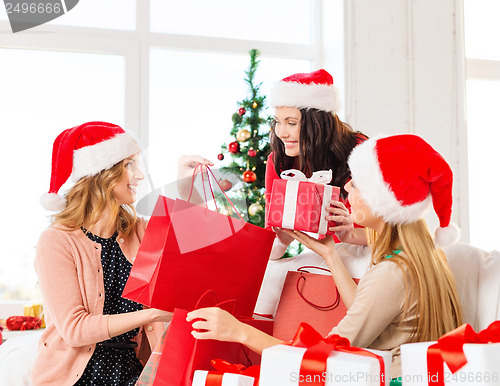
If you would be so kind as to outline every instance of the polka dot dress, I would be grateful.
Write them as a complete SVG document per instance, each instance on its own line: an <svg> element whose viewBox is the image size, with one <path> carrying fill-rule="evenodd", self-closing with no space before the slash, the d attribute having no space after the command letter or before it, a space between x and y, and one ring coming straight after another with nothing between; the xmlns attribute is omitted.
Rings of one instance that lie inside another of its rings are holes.
<svg viewBox="0 0 500 386"><path fill-rule="evenodd" d="M143 367L136 356L134 348L120 348L107 346L102 344L122 342L128 342L138 334L139 327L126 333L97 344L95 351L87 365L83 375L75 385L111 385L115 386L134 385L139 377ZM131 270L132 264L125 258L116 239L117 233L108 239L102 238L84 230L88 238L102 245L101 262L103 270L105 299L103 314L115 314L140 310L144 307L140 304L120 297Z"/></svg>

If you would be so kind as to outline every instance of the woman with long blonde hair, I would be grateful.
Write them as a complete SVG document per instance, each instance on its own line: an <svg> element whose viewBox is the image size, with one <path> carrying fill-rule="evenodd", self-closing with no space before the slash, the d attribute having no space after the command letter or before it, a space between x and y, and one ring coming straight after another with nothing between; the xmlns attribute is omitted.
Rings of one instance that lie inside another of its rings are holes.
<svg viewBox="0 0 500 386"><path fill-rule="evenodd" d="M416 135L400 135L378 139L370 139L354 148L349 160L352 179L345 186L351 206L351 213L345 212L346 217L370 230L370 244L372 251L372 264L357 286L346 271L330 237L318 241L303 232L284 230L290 235L324 258L330 269L343 301L348 309L347 315L330 332L346 337L356 346L391 351L393 356L391 376L398 378L401 374L399 348L402 343L433 340L462 324L462 315L454 279L443 253L436 246L435 242L442 246L456 241L459 235L458 228L450 223L452 203L452 173L448 164L432 147ZM241 342L257 352L280 341L238 321L226 312L216 308L207 308L190 312L188 320L202 319L193 323L193 335L199 339L215 339ZM433 241L423 217L431 202L440 221L440 225Z"/></svg>
<svg viewBox="0 0 500 386"><path fill-rule="evenodd" d="M41 234L37 247L35 263L42 295L47 326L40 339L38 352L32 373L32 385L134 385L149 354L164 330L163 322L170 321L171 313L154 309L143 309L142 305L120 297L145 230L146 222L137 217L133 206L139 182L145 178L138 166L140 147L135 137L118 126L104 122L89 122L64 131L54 140L50 189L40 200L46 209L58 212L53 217L52 225ZM75 183L63 198L57 194L70 175Z"/></svg>

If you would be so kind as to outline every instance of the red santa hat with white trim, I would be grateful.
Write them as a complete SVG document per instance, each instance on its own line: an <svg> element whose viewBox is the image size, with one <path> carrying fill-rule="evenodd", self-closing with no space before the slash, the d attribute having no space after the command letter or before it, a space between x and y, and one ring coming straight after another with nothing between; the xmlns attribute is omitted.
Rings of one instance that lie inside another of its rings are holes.
<svg viewBox="0 0 500 386"><path fill-rule="evenodd" d="M341 105L338 88L334 86L332 77L325 69L320 69L316 71L308 73L298 73L285 78L275 84L270 93L268 100L271 107L278 107L283 106L301 108L312 108L336 114L340 111Z"/></svg>
<svg viewBox="0 0 500 386"><path fill-rule="evenodd" d="M348 162L353 180L363 199L375 215L380 216L386 221L392 224L398 224L414 222L423 217L432 203L435 212L439 219L439 226L436 230L434 239L436 244L441 247L458 241L460 234L459 228L454 224L450 223L452 208L452 190L453 176L451 168L441 155L419 136L413 135L398 135L382 138L372 138L354 148L349 158Z"/></svg>
<svg viewBox="0 0 500 386"><path fill-rule="evenodd" d="M124 131L121 127L110 123L94 121L86 123L63 131L56 139L53 145L51 178L49 192L42 195L40 201L44 208L51 211L62 211L66 206L66 200L58 194L59 190L69 177L75 182L82 178L95 175L103 170L108 169L128 157L141 151L139 143L133 135Z"/></svg>

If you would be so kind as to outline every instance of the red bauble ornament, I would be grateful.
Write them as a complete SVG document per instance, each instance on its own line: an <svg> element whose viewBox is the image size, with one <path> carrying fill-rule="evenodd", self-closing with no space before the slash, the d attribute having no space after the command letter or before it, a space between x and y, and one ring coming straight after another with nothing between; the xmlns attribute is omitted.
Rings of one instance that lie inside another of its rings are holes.
<svg viewBox="0 0 500 386"><path fill-rule="evenodd" d="M241 116L243 116L246 112L245 108L241 107L240 109L239 107L238 114Z"/></svg>
<svg viewBox="0 0 500 386"><path fill-rule="evenodd" d="M248 183L252 183L256 180L257 176L256 175L253 171L249 170L247 170L242 174L242 178L244 182Z"/></svg>
<svg viewBox="0 0 500 386"><path fill-rule="evenodd" d="M6 321L6 327L10 330L23 330L21 331L27 330L36 329L40 328L41 324L41 320L39 317L25 316L10 316Z"/></svg>
<svg viewBox="0 0 500 386"><path fill-rule="evenodd" d="M235 141L228 144L228 148L229 152L233 154L237 154L240 150L240 146L238 142L236 141Z"/></svg>
<svg viewBox="0 0 500 386"><path fill-rule="evenodd" d="M253 158L254 157L257 155L257 151L253 149L249 149L247 155L248 153L248 156Z"/></svg>
<svg viewBox="0 0 500 386"><path fill-rule="evenodd" d="M218 153L217 159L222 161L224 158L224 156L221 152L219 155Z"/></svg>
<svg viewBox="0 0 500 386"><path fill-rule="evenodd" d="M232 183L230 181L226 180L221 180L220 179L219 184L222 190L227 191L229 191L232 187Z"/></svg>

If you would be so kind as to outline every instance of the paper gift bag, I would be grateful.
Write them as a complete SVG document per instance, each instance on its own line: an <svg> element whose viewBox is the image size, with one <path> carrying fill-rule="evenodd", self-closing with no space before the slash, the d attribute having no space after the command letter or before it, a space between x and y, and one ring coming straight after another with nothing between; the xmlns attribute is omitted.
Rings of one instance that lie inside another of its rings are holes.
<svg viewBox="0 0 500 386"><path fill-rule="evenodd" d="M470 325L465 324L441 337L437 342L424 342L401 345L401 355L402 379L404 385L413 386L463 386L467 385L496 386L500 385L500 320L493 323L486 329L476 334Z"/></svg>
<svg viewBox="0 0 500 386"><path fill-rule="evenodd" d="M292 169L281 173L281 179L274 179L269 204L269 208L266 208L266 224L283 228L298 230L320 234L333 234L328 231L328 227L334 226L335 222L329 222L325 219L328 214L326 207L330 205L330 200L339 200L340 188L326 184L331 180L332 170L315 172L311 178L307 179L303 173L298 170Z"/></svg>
<svg viewBox="0 0 500 386"><path fill-rule="evenodd" d="M324 386L379 386L390 385L390 369L392 358L391 352L365 349L350 346L349 340L336 335L324 338L308 324L304 323L299 326L298 331L291 343L287 345L276 345L263 350L259 386L313 385Z"/></svg>
<svg viewBox="0 0 500 386"><path fill-rule="evenodd" d="M288 271L275 316L273 336L286 342L293 338L300 324L305 321L323 336L327 335L342 319L346 315L347 309L342 300L331 274L327 275L307 272L313 269L331 272L325 268L310 266L304 266L295 271ZM360 279L354 279L357 283Z"/></svg>
<svg viewBox="0 0 500 386"><path fill-rule="evenodd" d="M154 380L150 385L181 386L191 386L194 370L212 370L211 359L218 358L233 363L240 363L248 367L258 364L251 362L248 348L238 343L210 340L197 340L191 335L192 323L186 321L188 311L176 309L166 333L165 339ZM264 332L269 332L272 328L272 321L256 321L252 319L241 319L242 322L252 325L257 328L262 327L266 328Z"/></svg>
<svg viewBox="0 0 500 386"><path fill-rule="evenodd" d="M275 236L273 232L248 223L241 219L236 219L181 200L172 200L160 195L147 228L122 296L149 306L172 312L176 308L192 310L200 296L208 289L214 290L220 300L237 299L235 315L251 317L254 309Z"/></svg>

